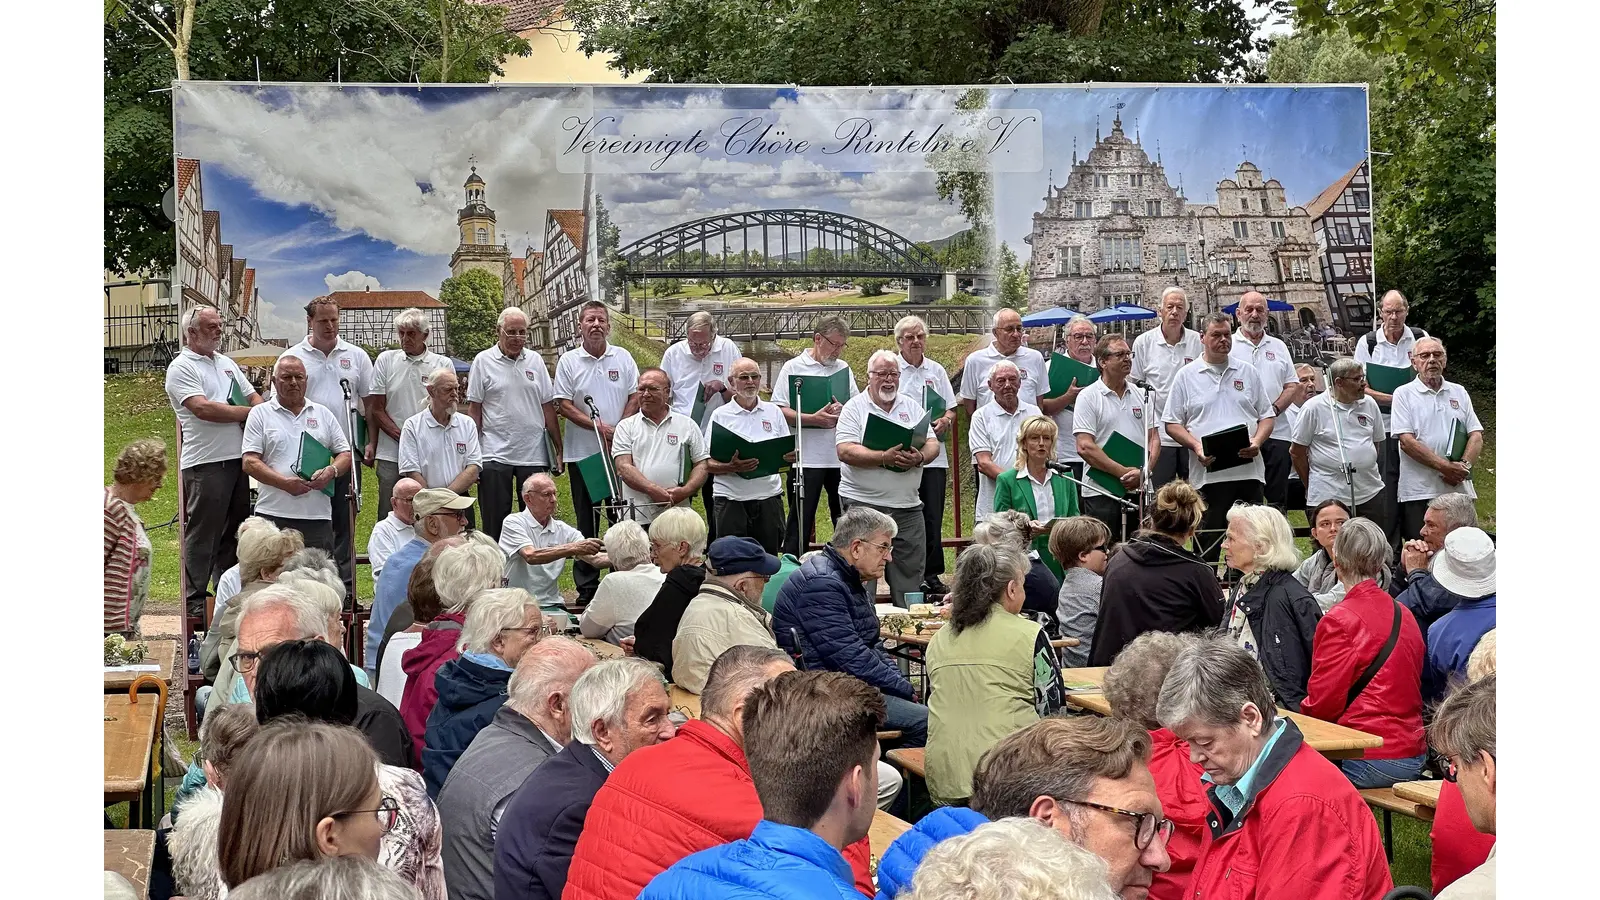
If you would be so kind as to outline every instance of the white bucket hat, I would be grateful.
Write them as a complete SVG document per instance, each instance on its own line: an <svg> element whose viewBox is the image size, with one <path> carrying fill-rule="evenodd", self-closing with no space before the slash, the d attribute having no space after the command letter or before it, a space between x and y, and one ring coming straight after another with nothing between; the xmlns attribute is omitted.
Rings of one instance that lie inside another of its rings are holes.
<svg viewBox="0 0 1600 900"><path fill-rule="evenodd" d="M1452 593L1465 598L1477 598L1496 593L1496 573L1495 546L1486 533L1477 527L1462 527L1449 532L1441 551L1434 561L1432 573L1441 586Z"/></svg>

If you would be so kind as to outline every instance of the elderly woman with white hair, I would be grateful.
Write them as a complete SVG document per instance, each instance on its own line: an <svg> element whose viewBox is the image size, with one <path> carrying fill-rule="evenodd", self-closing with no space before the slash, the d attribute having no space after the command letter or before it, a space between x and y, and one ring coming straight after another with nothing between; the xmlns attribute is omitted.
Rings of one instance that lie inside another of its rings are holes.
<svg viewBox="0 0 1600 900"><path fill-rule="evenodd" d="M438 699L426 721L423 773L430 797L436 798L456 761L506 700L509 680L523 654L546 633L537 601L521 588L502 588L485 591L471 603L456 647L461 655L441 666L434 678Z"/></svg>
<svg viewBox="0 0 1600 900"><path fill-rule="evenodd" d="M1347 595L1324 616L1316 628L1307 695L1299 706L1302 713L1382 737L1382 746L1368 750L1362 759L1340 761L1339 766L1357 788L1382 788L1418 777L1427 758L1423 719L1422 679L1424 663L1424 639L1411 611L1384 592L1375 580L1391 555L1385 532L1371 520L1356 518L1344 525L1335 541L1333 558Z"/></svg>
<svg viewBox="0 0 1600 900"><path fill-rule="evenodd" d="M1032 523L1027 513L1019 510L1002 510L992 514L988 520L977 525L973 533L973 543L1010 547L1024 555L1029 563L1025 581L1025 597L1022 609L1023 614L1039 623L1051 639L1061 636L1057 615L1059 604L1060 580L1040 556L1031 539Z"/></svg>
<svg viewBox="0 0 1600 900"><path fill-rule="evenodd" d="M684 612L693 598L698 594L706 576L705 555L707 546L708 526L698 512L687 508L674 508L664 511L652 524L648 539L652 560L665 575L662 584L651 603L635 620L633 653L661 665L670 672L674 663L672 648Z"/></svg>
<svg viewBox="0 0 1600 900"><path fill-rule="evenodd" d="M1233 589L1222 624L1231 638L1262 663L1278 704L1294 710L1305 696L1315 631L1322 614L1319 603L1292 574L1299 562L1290 525L1282 513L1270 506L1237 504L1227 511L1227 531L1221 543L1228 566L1243 573Z"/></svg>
<svg viewBox="0 0 1600 900"><path fill-rule="evenodd" d="M578 622L582 634L589 638L602 638L613 644L620 644L623 639L633 634L636 622L644 611L650 607L665 579L665 573L651 561L650 538L641 526L630 520L609 527L604 536L605 551L613 570L602 580L593 600L585 609Z"/></svg>
<svg viewBox="0 0 1600 900"><path fill-rule="evenodd" d="M1256 660L1231 640L1203 639L1179 653L1162 685L1155 712L1159 722L1188 744L1191 757L1205 770L1208 833L1184 893L1197 897L1291 897L1297 900L1337 900L1382 897L1393 885L1377 823L1358 791L1333 764L1308 745L1295 722L1277 714L1266 675Z"/></svg>
<svg viewBox="0 0 1600 900"><path fill-rule="evenodd" d="M1109 887L1106 863L1092 852L1073 843L1055 829L1031 817L1013 817L983 824L966 834L943 841L927 853L912 880L909 893L901 895L906 900L1116 900L1117 894Z"/></svg>

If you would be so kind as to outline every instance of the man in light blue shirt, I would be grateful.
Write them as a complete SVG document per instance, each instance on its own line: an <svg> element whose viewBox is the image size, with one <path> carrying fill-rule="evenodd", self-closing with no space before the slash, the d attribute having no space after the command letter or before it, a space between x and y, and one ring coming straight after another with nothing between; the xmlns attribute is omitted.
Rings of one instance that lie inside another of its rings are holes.
<svg viewBox="0 0 1600 900"><path fill-rule="evenodd" d="M378 652L389 620L396 609L406 601L408 584L412 570L432 544L464 532L467 524L465 511L476 502L473 498L460 496L448 488L429 488L418 492L412 500L415 537L394 551L387 560L376 587L376 594L367 628L366 648L363 663L369 679L376 684L378 667Z"/></svg>

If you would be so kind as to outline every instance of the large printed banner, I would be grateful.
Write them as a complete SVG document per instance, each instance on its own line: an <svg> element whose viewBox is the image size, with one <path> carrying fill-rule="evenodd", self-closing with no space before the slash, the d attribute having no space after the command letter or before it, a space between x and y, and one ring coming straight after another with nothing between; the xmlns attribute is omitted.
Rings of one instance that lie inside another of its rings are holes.
<svg viewBox="0 0 1600 900"><path fill-rule="evenodd" d="M1025 298L1030 309L1061 306L1087 313L1115 303L1153 306L1166 286L1184 286L1196 311L1221 308L1251 289L1290 304L1285 326L1363 324L1371 306L1367 99L1362 86L1026 86L937 88L653 86L382 86L181 82L175 86L179 261L185 303L213 303L268 338L304 335L303 305L335 292L349 340L387 347L394 313L411 305L435 311L470 287L524 308L552 345L572 342L576 307L596 296L638 312L730 303L827 304L867 293L914 304Z"/></svg>

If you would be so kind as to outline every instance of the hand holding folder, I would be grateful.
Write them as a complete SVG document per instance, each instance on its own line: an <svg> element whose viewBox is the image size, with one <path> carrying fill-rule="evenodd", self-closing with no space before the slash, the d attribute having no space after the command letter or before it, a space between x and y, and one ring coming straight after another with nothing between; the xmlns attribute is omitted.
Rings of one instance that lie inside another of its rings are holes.
<svg viewBox="0 0 1600 900"><path fill-rule="evenodd" d="M785 457L795 449L794 434L760 441L751 441L731 431L719 423L713 423L709 452L711 458L721 463L731 462L737 455L742 460L756 459L759 465L748 471L733 473L742 478L751 479L774 475L791 465Z"/></svg>
<svg viewBox="0 0 1600 900"><path fill-rule="evenodd" d="M1102 448L1108 457L1120 465L1131 467L1142 467L1145 450L1141 446L1118 432L1113 432ZM1126 496L1127 490L1118 477L1100 469L1091 467L1088 478L1105 492L1119 498Z"/></svg>
<svg viewBox="0 0 1600 900"><path fill-rule="evenodd" d="M1415 379L1415 371L1411 366L1399 367L1389 366L1368 362L1365 366L1365 372L1369 388L1380 393L1391 394L1399 387Z"/></svg>
<svg viewBox="0 0 1600 900"><path fill-rule="evenodd" d="M798 382L798 391L791 399L796 409L805 414L814 414L835 401L842 403L850 398L851 378L850 370L846 367L829 376L804 375L791 377Z"/></svg>
<svg viewBox="0 0 1600 900"><path fill-rule="evenodd" d="M1208 472L1218 472L1248 464L1254 457L1244 458L1239 453L1251 444L1251 435L1245 425L1239 425L1200 437L1205 456L1211 458L1212 462L1206 467Z"/></svg>
<svg viewBox="0 0 1600 900"><path fill-rule="evenodd" d="M920 452L927 440L930 419L927 414L912 428L901 426L882 416L874 414L869 411L863 433L862 444L866 449L876 451L907 450ZM884 466L891 471L906 472L906 468L894 466Z"/></svg>
<svg viewBox="0 0 1600 900"><path fill-rule="evenodd" d="M298 460L293 468L293 474L307 481L314 480L316 473L332 465L334 454L321 442L309 433L303 432ZM321 488L321 492L331 498L335 491L334 481L330 480L328 484Z"/></svg>
<svg viewBox="0 0 1600 900"><path fill-rule="evenodd" d="M1098 369L1060 353L1052 353L1048 369L1048 392L1041 395L1041 399L1051 399L1063 395L1075 385L1080 388L1088 386L1099 378Z"/></svg>

